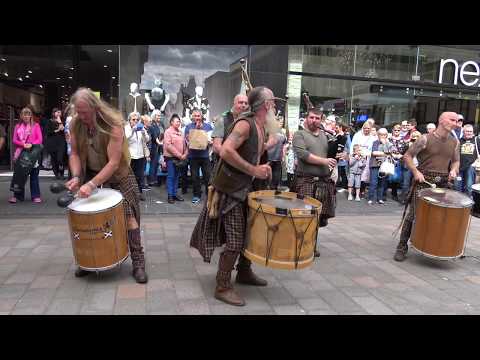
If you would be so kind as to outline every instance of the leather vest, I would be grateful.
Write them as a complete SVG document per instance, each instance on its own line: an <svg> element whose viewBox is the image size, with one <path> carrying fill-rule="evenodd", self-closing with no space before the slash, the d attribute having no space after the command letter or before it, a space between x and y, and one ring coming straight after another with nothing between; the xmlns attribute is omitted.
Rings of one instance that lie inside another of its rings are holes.
<svg viewBox="0 0 480 360"><path fill-rule="evenodd" d="M86 128L80 124L72 124L71 131L73 132L77 142L79 156L82 168L82 174L84 179L87 172L88 154L93 152L87 150L87 146L95 145L97 158L95 159L95 163L101 170L108 162L108 158L107 149L110 138L110 135L99 131L97 131L93 139L88 139ZM116 183L121 179L129 174L130 164L130 156L127 139L123 134L122 155L118 168L107 182ZM96 173L95 169L90 169Z"/></svg>
<svg viewBox="0 0 480 360"><path fill-rule="evenodd" d="M215 189L223 193L225 193L241 201L244 201L250 191L252 185L253 177L237 169L223 160L219 160L216 164L211 182ZM258 160L258 135L254 115L253 113L245 113L236 120L233 123L229 128L225 128L225 139L229 136L237 122L247 120L250 126L250 131L248 139L236 150L243 159L253 165L256 165Z"/></svg>

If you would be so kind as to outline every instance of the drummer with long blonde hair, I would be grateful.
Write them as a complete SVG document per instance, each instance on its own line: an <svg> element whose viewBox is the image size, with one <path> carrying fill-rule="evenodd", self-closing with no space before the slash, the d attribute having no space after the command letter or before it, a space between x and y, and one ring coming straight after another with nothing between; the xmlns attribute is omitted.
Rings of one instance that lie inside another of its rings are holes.
<svg viewBox="0 0 480 360"><path fill-rule="evenodd" d="M88 198L96 188L103 185L119 190L123 194L125 214L127 219L128 239L133 268L133 276L138 283L146 283L148 279L145 269L145 258L143 249L141 244L140 227L139 193L135 177L129 165L130 159L128 145L123 129L124 121L120 112L95 96L91 90L86 88L79 88L71 98L71 102L74 106L74 111L70 126L71 152L69 160L72 177L65 185L71 191L77 192L79 198ZM90 273L78 267L75 274L78 278Z"/></svg>

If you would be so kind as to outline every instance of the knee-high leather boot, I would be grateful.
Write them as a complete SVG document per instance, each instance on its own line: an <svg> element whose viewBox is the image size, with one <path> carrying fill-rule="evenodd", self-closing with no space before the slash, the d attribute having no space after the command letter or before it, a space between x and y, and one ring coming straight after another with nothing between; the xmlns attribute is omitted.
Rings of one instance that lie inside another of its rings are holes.
<svg viewBox="0 0 480 360"><path fill-rule="evenodd" d="M128 240L133 269L132 275L135 279L137 283L145 283L148 281L148 277L145 271L145 258L142 246L141 245L140 228L132 230L128 230Z"/></svg>
<svg viewBox="0 0 480 360"><path fill-rule="evenodd" d="M236 269L237 269L236 282L242 284L252 285L257 286L266 286L267 284L266 280L260 278L253 273L251 266L252 262L241 253L239 259Z"/></svg>
<svg viewBox="0 0 480 360"><path fill-rule="evenodd" d="M406 255L408 251L408 246L407 244L411 234L411 231L413 223L410 221L405 220L401 230L400 239L394 256L394 260L399 261L404 261L406 257Z"/></svg>
<svg viewBox="0 0 480 360"><path fill-rule="evenodd" d="M239 254L236 252L226 250L221 253L220 258L219 265L216 278L217 284L215 291L215 298L228 304L238 306L245 306L245 301L240 296L234 289L231 283L231 273L234 268L235 262Z"/></svg>

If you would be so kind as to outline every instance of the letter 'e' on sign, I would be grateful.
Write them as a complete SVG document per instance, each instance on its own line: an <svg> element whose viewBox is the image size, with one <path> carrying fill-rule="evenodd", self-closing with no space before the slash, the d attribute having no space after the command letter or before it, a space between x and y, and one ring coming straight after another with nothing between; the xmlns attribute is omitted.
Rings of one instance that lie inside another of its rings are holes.
<svg viewBox="0 0 480 360"><path fill-rule="evenodd" d="M462 64L460 71L460 81L466 86L473 86L477 83L479 79L475 78L473 81L469 81L465 80L465 75L470 76L474 76L478 77L480 74L480 70L479 66L476 62L472 61L468 61ZM465 71L465 69L469 66L474 67L474 71Z"/></svg>

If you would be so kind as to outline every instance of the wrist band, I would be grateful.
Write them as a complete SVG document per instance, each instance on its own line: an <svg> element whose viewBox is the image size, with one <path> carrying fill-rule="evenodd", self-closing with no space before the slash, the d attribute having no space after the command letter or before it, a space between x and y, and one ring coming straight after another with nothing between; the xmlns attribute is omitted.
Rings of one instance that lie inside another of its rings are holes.
<svg viewBox="0 0 480 360"><path fill-rule="evenodd" d="M88 183L90 186L91 187L94 189L98 187L97 186L91 179Z"/></svg>
<svg viewBox="0 0 480 360"><path fill-rule="evenodd" d="M76 179L75 178L80 181L80 177L78 176L72 176L72 179Z"/></svg>

